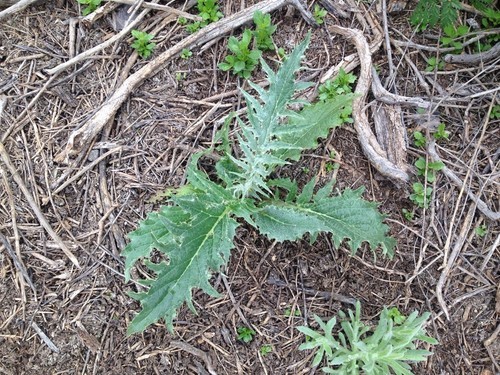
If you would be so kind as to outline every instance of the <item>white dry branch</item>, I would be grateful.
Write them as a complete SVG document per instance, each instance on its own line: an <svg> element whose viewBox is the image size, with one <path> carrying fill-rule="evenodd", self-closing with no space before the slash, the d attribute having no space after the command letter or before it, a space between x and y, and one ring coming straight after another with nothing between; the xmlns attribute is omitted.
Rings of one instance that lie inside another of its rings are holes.
<svg viewBox="0 0 500 375"><path fill-rule="evenodd" d="M4 10L0 12L0 21L1 21L13 15L18 12L22 11L23 10L29 6L37 2L39 0L21 0L16 3L12 5Z"/></svg>
<svg viewBox="0 0 500 375"><path fill-rule="evenodd" d="M370 47L364 35L360 30L341 27L336 25L331 25L328 30L346 37L355 44L360 60L360 72L355 92L359 95L353 100L353 113L354 125L360 143L364 153L372 164L381 174L394 180L406 183L410 178L407 172L400 168L388 159L386 151L381 147L377 139L371 130L365 106L366 98L371 84L372 76L372 63Z"/></svg>
<svg viewBox="0 0 500 375"><path fill-rule="evenodd" d="M106 101L101 107L85 124L70 135L65 149L58 154L55 160L61 163L68 162L70 156L77 154L89 142L113 119L115 114L131 93L145 80L160 71L164 66L168 62L185 48L191 49L228 33L238 27L251 20L256 11L267 13L287 5L291 5L298 9L309 24L315 25L313 17L302 4L300 0L265 0L212 24L189 36L164 52L126 79L123 83ZM62 70L59 66L48 73L53 74Z"/></svg>

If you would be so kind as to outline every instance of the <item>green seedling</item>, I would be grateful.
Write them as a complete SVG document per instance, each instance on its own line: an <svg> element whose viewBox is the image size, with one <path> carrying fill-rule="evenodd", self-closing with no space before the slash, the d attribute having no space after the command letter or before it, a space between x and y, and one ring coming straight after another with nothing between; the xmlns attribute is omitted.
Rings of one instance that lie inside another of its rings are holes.
<svg viewBox="0 0 500 375"><path fill-rule="evenodd" d="M190 58L192 56L192 52L189 49L185 48L181 51L180 56L181 58L186 60Z"/></svg>
<svg viewBox="0 0 500 375"><path fill-rule="evenodd" d="M357 78L354 74L347 73L342 69L340 69L339 73L334 79L326 81L325 83L319 86L318 90L319 96L319 100L323 101L335 98L335 97L344 95L349 94L353 92L352 87ZM345 107L340 114L340 118L341 117L344 123L353 123L352 114L352 107Z"/></svg>
<svg viewBox="0 0 500 375"><path fill-rule="evenodd" d="M228 43L228 49L234 54L226 56L225 61L218 65L219 68L224 71L232 70L233 73L243 78L248 79L255 68L257 66L262 53L260 50L253 50L249 48L252 40L252 32L248 29L244 30L241 41L234 37L230 37Z"/></svg>
<svg viewBox="0 0 500 375"><path fill-rule="evenodd" d="M130 46L135 49L138 54L143 58L148 58L152 53L156 45L155 43L151 42L154 36L150 34L136 30L132 30L131 33L135 40Z"/></svg>
<svg viewBox="0 0 500 375"><path fill-rule="evenodd" d="M196 21L187 25L186 28L188 32L193 33L206 26L211 23L216 22L223 17L223 13L219 11L219 6L216 0L197 0L197 6L198 14L202 19L202 21Z"/></svg>
<svg viewBox="0 0 500 375"><path fill-rule="evenodd" d="M271 353L273 349L274 348L270 345L262 345L259 350L260 354L264 357Z"/></svg>
<svg viewBox="0 0 500 375"><path fill-rule="evenodd" d="M456 27L453 25L449 25L444 27L443 28L444 36L441 37L440 42L443 47L449 46L454 48L456 52L463 50L463 44L459 40L463 38L469 31L469 26L463 25Z"/></svg>
<svg viewBox="0 0 500 375"><path fill-rule="evenodd" d="M476 227L475 230L476 235L477 235L482 238L486 236L487 232L488 232L487 227L485 224L483 224Z"/></svg>
<svg viewBox="0 0 500 375"><path fill-rule="evenodd" d="M436 172L444 168L445 164L441 161L432 162L428 162L425 158L421 157L415 162L416 169L417 167L417 172L419 176L426 176L427 182L432 183L436 180Z"/></svg>
<svg viewBox="0 0 500 375"><path fill-rule="evenodd" d="M272 24L270 15L258 11L254 13L253 19L255 26L254 36L255 44L258 49L262 51L270 50L274 50L274 43L272 38L272 34L276 31L276 26Z"/></svg>
<svg viewBox="0 0 500 375"><path fill-rule="evenodd" d="M417 182L412 185L413 192L410 196L410 200L412 200L418 207L423 208L428 208L431 200L432 192L432 188L428 186L426 188L421 182Z"/></svg>
<svg viewBox="0 0 500 375"><path fill-rule="evenodd" d="M415 146L418 147L422 148L425 147L427 142L426 139L425 135L419 131L415 131L413 134L414 142Z"/></svg>
<svg viewBox="0 0 500 375"><path fill-rule="evenodd" d="M186 72L176 72L175 74L175 78L177 82L182 82L185 78L186 80L187 74Z"/></svg>
<svg viewBox="0 0 500 375"><path fill-rule="evenodd" d="M284 316L288 317L293 316L297 317L301 316L301 313L299 309L294 309L293 312L291 308L286 308L284 311Z"/></svg>
<svg viewBox="0 0 500 375"><path fill-rule="evenodd" d="M402 211L403 215L407 221L413 221L414 217L414 212L403 208Z"/></svg>
<svg viewBox="0 0 500 375"><path fill-rule="evenodd" d="M387 313L389 318L393 320L395 324L399 325L403 324L407 317L402 314L401 313L397 307L393 307L389 309Z"/></svg>
<svg viewBox="0 0 500 375"><path fill-rule="evenodd" d="M496 120L500 119L500 105L495 105L492 109L489 118L495 120Z"/></svg>
<svg viewBox="0 0 500 375"><path fill-rule="evenodd" d="M381 255L393 258L396 241L387 235L388 228L376 203L362 199L362 189L334 191L334 181L327 182L321 187L317 187L315 176L303 186L290 178L277 178L279 167L297 162L305 150L313 150L319 148L319 139L328 137L333 129L343 124L339 114L347 106L352 106L353 95L343 95L327 101L306 105L299 111L293 111L296 97L312 84L294 80L310 39L310 34L283 62L275 73L263 59L261 64L268 81L268 89L251 82L247 83L256 91L256 97L242 90L247 110L244 119L231 114L213 139L217 147L193 155L187 167L185 184L171 191L169 200L157 211L149 213L134 232L129 233L129 243L123 251L125 281L130 280L135 264L141 266L141 275L148 274L146 280L138 280L141 292L128 294L140 302L141 310L133 319L127 331L129 335L142 331L161 319L171 332L178 310L185 302L193 311L192 290L199 289L215 297L219 293L210 283L213 274L228 264L238 228L247 225L271 241L295 241L306 237L316 239L320 233L328 233L335 247L343 243L355 254L360 247L369 246L374 251L378 248ZM217 153L217 161L212 169L207 171L207 162L200 166L199 160L212 153ZM169 260L159 262L158 254ZM232 140L229 134L236 134Z"/></svg>
<svg viewBox="0 0 500 375"><path fill-rule="evenodd" d="M237 339L245 343L248 343L252 341L256 332L250 328L246 327L239 327L237 330L238 334Z"/></svg>
<svg viewBox="0 0 500 375"><path fill-rule="evenodd" d="M188 22L187 18L183 17L179 17L178 19L178 23L181 25L187 25L188 23Z"/></svg>
<svg viewBox="0 0 500 375"><path fill-rule="evenodd" d="M437 141L444 140L448 141L450 133L446 130L446 126L444 123L440 123L437 128L435 132L434 131L433 136Z"/></svg>
<svg viewBox="0 0 500 375"><path fill-rule="evenodd" d="M328 162L326 163L325 164L325 170L328 174L329 173L335 170L339 169L340 165L337 163Z"/></svg>
<svg viewBox="0 0 500 375"><path fill-rule="evenodd" d="M315 4L313 10L313 16L317 24L320 25L324 24L324 19L327 14L327 11L323 8L317 4Z"/></svg>
<svg viewBox="0 0 500 375"><path fill-rule="evenodd" d="M324 84L320 85L318 89L319 95L319 100L325 101L323 100L331 99L339 95L343 95L347 94L352 93L352 84L356 81L357 77L351 73L347 73L341 68L338 74L333 80L327 80Z"/></svg>
<svg viewBox="0 0 500 375"><path fill-rule="evenodd" d="M361 321L361 304L357 301L354 314L350 309L347 314L339 310L338 314L340 318L340 330L335 336L333 332L337 322L336 316L325 323L316 315L315 320L322 332L303 326L296 328L311 339L300 345L299 350L317 350L312 363L313 367L319 366L324 358L327 365L321 369L324 373L335 374L377 374L384 375L393 373L403 375L412 375L411 368L408 362L415 362L424 361L432 352L416 348L416 341L420 340L434 345L438 343L434 338L426 335L423 327L431 314L425 313L419 317L416 311L406 317L384 308L380 315L378 325L373 329Z"/></svg>
<svg viewBox="0 0 500 375"><path fill-rule="evenodd" d="M284 48L280 47L277 49L277 53L278 57L282 60L286 55L286 52Z"/></svg>
<svg viewBox="0 0 500 375"><path fill-rule="evenodd" d="M87 6L82 10L82 15L85 16L95 11L101 4L102 0L77 0L79 4Z"/></svg>
<svg viewBox="0 0 500 375"><path fill-rule="evenodd" d="M444 70L445 66L445 65L444 61L439 60L437 57L430 57L427 61L427 66L425 70L426 72L430 72Z"/></svg>

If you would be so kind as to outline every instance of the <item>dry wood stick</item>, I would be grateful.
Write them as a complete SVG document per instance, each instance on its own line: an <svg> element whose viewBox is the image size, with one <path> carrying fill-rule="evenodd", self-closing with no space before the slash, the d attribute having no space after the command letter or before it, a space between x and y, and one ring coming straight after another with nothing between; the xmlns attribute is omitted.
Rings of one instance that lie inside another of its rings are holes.
<svg viewBox="0 0 500 375"><path fill-rule="evenodd" d="M124 82L89 120L80 128L70 135L65 149L56 156L56 162L68 162L69 157L78 153L84 145L92 140L114 116L120 107L127 99L130 94L146 79L157 73L164 65L185 48L193 48L225 34L251 20L256 11L268 13L286 5L292 5L300 11L308 23L315 24L314 19L298 0L265 0L212 24L189 36L154 59L149 63L127 78Z"/></svg>
<svg viewBox="0 0 500 375"><path fill-rule="evenodd" d="M365 102L370 85L372 64L370 47L366 39L360 30L345 28L337 25L333 25L328 28L334 32L352 40L356 47L360 60L360 66L361 70L355 92L359 95L353 100L353 112L354 126L358 135L358 139L366 156L374 167L382 174L390 178L401 182L405 182L409 181L409 175L387 159L387 155L379 144L375 136L371 130L365 108Z"/></svg>
<svg viewBox="0 0 500 375"><path fill-rule="evenodd" d="M485 202L478 197L469 189L465 186L465 182L460 179L452 170L445 166L441 171L460 189L464 188L467 194L471 200L475 202L479 211L484 214L487 218L493 221L497 221L500 220L500 212L495 211L491 210ZM427 150L433 161L442 161L436 151L435 142L430 142L427 148Z"/></svg>
<svg viewBox="0 0 500 375"><path fill-rule="evenodd" d="M0 21L10 16L11 16L17 12L21 11L28 7L29 5L33 4L39 0L21 0L4 10L0 12Z"/></svg>
<svg viewBox="0 0 500 375"><path fill-rule="evenodd" d="M463 247L465 243L467 238L467 234L470 229L476 208L476 204L472 204L463 222L458 238L455 243L452 251L448 258L446 254L444 254L445 259L444 260L445 266L436 285L436 296L439 303L442 309L448 320L450 319L449 312L448 308L443 296L443 289L445 284L459 254Z"/></svg>
<svg viewBox="0 0 500 375"><path fill-rule="evenodd" d="M148 2L141 3L141 7L146 8L162 11L189 19L196 21L202 21L202 18L184 11L165 5ZM137 1L133 0L108 0L108 1L120 4L132 5Z"/></svg>

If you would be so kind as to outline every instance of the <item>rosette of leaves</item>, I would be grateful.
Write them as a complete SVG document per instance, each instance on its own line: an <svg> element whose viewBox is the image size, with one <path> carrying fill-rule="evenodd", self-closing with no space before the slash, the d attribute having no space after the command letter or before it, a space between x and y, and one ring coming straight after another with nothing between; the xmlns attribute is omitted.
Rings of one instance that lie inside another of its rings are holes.
<svg viewBox="0 0 500 375"><path fill-rule="evenodd" d="M129 236L131 243L124 249L126 281L130 279L132 269L138 261L151 271L151 277L138 282L146 287L146 291L130 294L142 304L142 310L133 320L128 330L129 334L140 332L162 318L169 329L173 330L173 320L184 301L194 312L191 291L198 287L213 296L219 295L209 282L211 275L228 262L237 228L245 222L271 239L282 241L299 239L308 233L312 240L321 232L331 233L333 242L338 246L344 239L354 253L364 241L373 248L380 246L384 255L393 256L394 239L386 236L388 228L383 222L384 217L377 209L377 204L361 199L361 190L347 190L340 194L332 194L333 181L317 190L313 179L300 190L297 182L287 179L270 179L271 175L279 167L299 158L302 150L315 148L319 137L326 137L332 128L341 124L339 113L352 102L352 96L340 96L329 102L307 106L300 112L291 111L290 105L298 102L292 98L296 92L309 86L294 79L309 40L309 35L290 55L276 73L262 60L262 65L269 81L269 89L264 89L253 83L249 83L257 94L257 98L242 90L248 108L247 121L237 117L238 130L235 143L229 141L229 120L219 134L220 147L216 150L220 154L213 173L208 174L199 167L200 153L194 155L187 169L187 184L171 192L168 204L156 212L150 213Z"/></svg>
<svg viewBox="0 0 500 375"><path fill-rule="evenodd" d="M233 36L228 39L228 49L234 54L227 55L224 62L221 63L217 66L224 71L232 70L233 73L241 77L246 79L250 78L251 74L257 65L262 54L261 50L255 49L251 49L252 31L248 29L245 29L240 40Z"/></svg>
<svg viewBox="0 0 500 375"><path fill-rule="evenodd" d="M374 330L361 321L361 304L357 301L354 314L350 309L347 316L344 312L339 311L341 329L336 336L332 333L337 323L335 316L326 323L317 316L314 317L323 332L321 333L304 326L296 328L308 337L308 341L300 345L299 350L318 350L311 365L318 366L325 356L328 366L321 369L326 373L341 375L347 374L356 375L360 374L383 375L395 374L400 375L413 375L411 368L407 362L413 362L424 361L432 352L425 350L417 349L415 341L418 340L437 345L437 340L426 335L423 327L431 314L425 313L419 317L417 311L405 317L391 309L384 308L380 316L379 322Z"/></svg>

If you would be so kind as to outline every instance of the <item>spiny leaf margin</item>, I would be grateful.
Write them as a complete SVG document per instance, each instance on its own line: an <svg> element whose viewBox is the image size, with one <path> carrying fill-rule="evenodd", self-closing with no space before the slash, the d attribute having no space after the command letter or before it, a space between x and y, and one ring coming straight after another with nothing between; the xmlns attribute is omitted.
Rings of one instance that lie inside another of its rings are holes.
<svg viewBox="0 0 500 375"><path fill-rule="evenodd" d="M383 218L376 210L376 204L362 201L359 192L346 191L340 199L331 195L332 182L315 193L313 180L299 193L295 183L268 179L275 168L299 157L302 150L317 147L317 138L326 136L331 128L338 125L333 112L324 113L313 106L308 107L300 113L294 113L287 106L299 102L293 99L294 92L309 86L307 83L296 83L294 79L309 40L309 35L291 54L275 74L267 64L262 64L271 83L269 90L250 84L260 94L261 103L243 91L249 109L248 124L238 119L241 132L237 138L244 157L238 158L233 156L228 137L229 121L223 126L222 144L219 150L223 154L215 169L219 182L212 181L197 165L202 153L194 155L187 171L187 184L173 191L168 205L161 208L159 212L149 214L136 230L129 234L130 244L122 251L125 258L125 278L129 281L131 268L140 261L155 274L153 278L138 281L148 288L146 292L131 293L132 297L141 302L142 310L133 320L128 330L128 334L139 332L163 318L170 331L178 309L184 302L194 311L191 294L192 288L200 288L211 295L217 295L217 291L208 283L212 272L216 272L228 261L239 219L243 219L266 234L280 240L300 238L308 232L314 237L321 231L334 232L334 242L338 243L347 237L354 253L364 240L374 246L381 245L385 252L393 247L392 240L384 236L387 228L382 222ZM331 208L339 204L333 211L346 210L340 217L354 226L361 221L345 219L353 202L362 207L364 214L369 211L377 229L367 237L342 228L338 229L326 222ZM270 217L270 211L289 209L299 219L309 220L309 224L304 222L302 228L297 228L287 236L279 234L284 229L268 229L263 223L264 214ZM279 203L277 199L279 188L288 187L288 195L284 202ZM258 172L250 185L241 188L248 180L247 167ZM350 105L350 99L335 103L337 109ZM166 260L153 262L157 250ZM310 225L313 219L319 224L315 228ZM327 121L328 117L333 119L332 124ZM282 150L294 152L286 154Z"/></svg>

